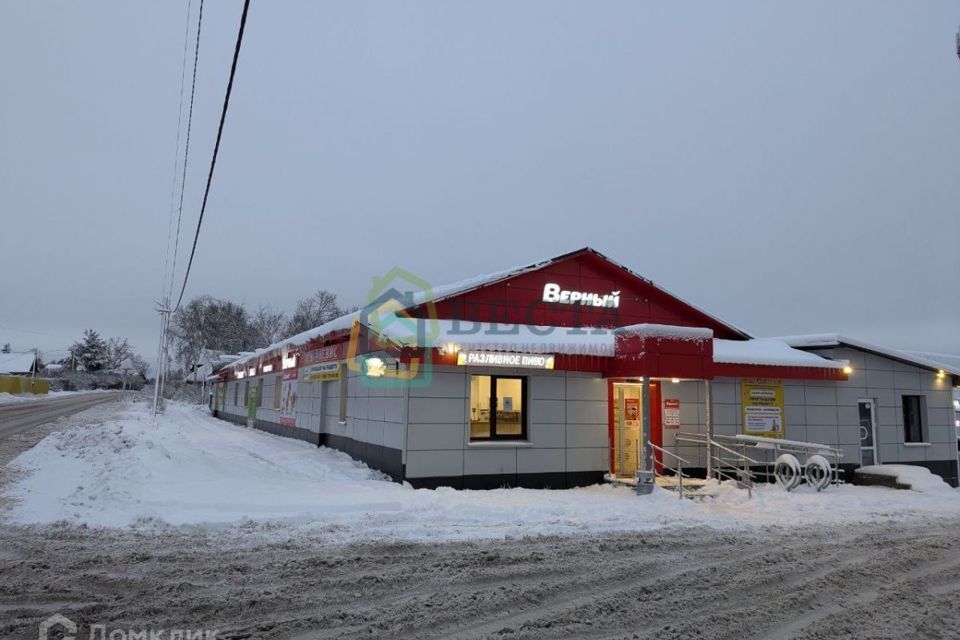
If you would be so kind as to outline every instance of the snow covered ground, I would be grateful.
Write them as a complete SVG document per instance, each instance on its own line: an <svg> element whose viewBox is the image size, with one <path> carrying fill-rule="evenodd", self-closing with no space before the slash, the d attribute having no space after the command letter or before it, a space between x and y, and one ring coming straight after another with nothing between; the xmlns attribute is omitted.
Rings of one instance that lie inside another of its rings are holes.
<svg viewBox="0 0 960 640"><path fill-rule="evenodd" d="M6 517L18 524L57 522L147 530L170 527L208 527L286 536L296 530L313 532L337 543L373 538L408 540L463 540L527 535L650 530L670 526L705 526L724 529L778 525L787 527L960 516L960 493L944 484L925 483L923 493L875 487L834 486L819 494L803 486L790 494L772 485L757 489L752 500L734 487L722 486L717 497L700 504L680 499L660 488L650 497L639 497L626 487L598 486L564 491L509 489L487 491L417 490L392 482L340 452L240 427L209 417L203 408L172 402L156 426L143 402L120 405L114 418L104 422L77 426L52 434L11 462L20 475L5 491L13 504Z"/></svg>
<svg viewBox="0 0 960 640"><path fill-rule="evenodd" d="M0 392L0 404L6 404L64 397L86 393L97 393L93 391L59 391L45 394L34 394L30 393L18 394L12 394L5 392Z"/></svg>

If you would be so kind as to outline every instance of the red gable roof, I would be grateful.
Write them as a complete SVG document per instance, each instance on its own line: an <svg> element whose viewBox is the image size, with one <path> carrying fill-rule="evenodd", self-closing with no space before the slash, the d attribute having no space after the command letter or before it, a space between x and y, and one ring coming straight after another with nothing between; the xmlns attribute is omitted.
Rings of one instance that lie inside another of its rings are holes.
<svg viewBox="0 0 960 640"><path fill-rule="evenodd" d="M711 328L717 338L748 339L747 333L711 315L657 286L652 282L591 248L584 248L549 260L440 288L436 292L435 307L438 318L549 326L614 328L644 323ZM544 286L555 283L563 290L603 296L619 292L617 308L578 304L565 304L543 301ZM421 315L425 312L421 305L411 315Z"/></svg>

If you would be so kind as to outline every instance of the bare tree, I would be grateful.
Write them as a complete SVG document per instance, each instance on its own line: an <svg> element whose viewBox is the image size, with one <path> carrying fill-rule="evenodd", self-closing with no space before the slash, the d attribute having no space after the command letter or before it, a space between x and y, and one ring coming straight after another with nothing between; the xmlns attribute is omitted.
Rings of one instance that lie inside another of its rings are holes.
<svg viewBox="0 0 960 640"><path fill-rule="evenodd" d="M336 294L321 289L311 296L298 301L293 315L287 327L287 335L294 335L321 325L344 314L343 310L337 303Z"/></svg>
<svg viewBox="0 0 960 640"><path fill-rule="evenodd" d="M197 363L201 353L204 348L230 353L252 350L258 346L256 332L251 326L247 311L243 306L227 300L221 300L208 296L201 296L192 300L174 314L171 324L171 332L175 342L177 358L184 371L189 371L191 367Z"/></svg>
<svg viewBox="0 0 960 640"><path fill-rule="evenodd" d="M283 311L276 310L267 305L261 305L253 315L250 324L255 334L255 340L258 347L264 347L279 341L285 336L289 321L286 315Z"/></svg>
<svg viewBox="0 0 960 640"><path fill-rule="evenodd" d="M118 369L122 368L124 361L128 359L132 366L133 370L145 376L149 369L149 365L136 351L126 338L110 338L107 342L107 368L112 369Z"/></svg>

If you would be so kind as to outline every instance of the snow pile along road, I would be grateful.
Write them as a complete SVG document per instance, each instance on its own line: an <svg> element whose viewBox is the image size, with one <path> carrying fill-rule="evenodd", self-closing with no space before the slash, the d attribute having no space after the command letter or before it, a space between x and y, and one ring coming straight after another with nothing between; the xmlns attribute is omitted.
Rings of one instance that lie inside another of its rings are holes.
<svg viewBox="0 0 960 640"><path fill-rule="evenodd" d="M392 482L340 452L240 427L209 417L202 408L172 403L156 427L143 404L122 405L115 420L54 433L10 463L25 473L6 490L15 503L6 516L21 524L62 521L93 526L149 528L160 525L241 525L241 529L288 535L295 530L311 530L334 542L371 538L451 540L546 534L647 530L667 526L747 527L761 525L800 525L863 522L886 518L911 519L960 514L960 493L953 490L920 493L875 487L834 486L819 494L803 486L789 494L772 485L756 489L753 500L727 484L719 488L718 496L702 504L678 500L674 494L657 489L652 496L639 497L626 487L598 486L564 491L507 489L489 491L417 490Z"/></svg>
<svg viewBox="0 0 960 640"><path fill-rule="evenodd" d="M83 394L96 393L103 393L95 391L58 391L45 394L34 394L30 393L16 394L12 394L5 392L0 392L0 404L10 404L24 402L39 401L66 397Z"/></svg>

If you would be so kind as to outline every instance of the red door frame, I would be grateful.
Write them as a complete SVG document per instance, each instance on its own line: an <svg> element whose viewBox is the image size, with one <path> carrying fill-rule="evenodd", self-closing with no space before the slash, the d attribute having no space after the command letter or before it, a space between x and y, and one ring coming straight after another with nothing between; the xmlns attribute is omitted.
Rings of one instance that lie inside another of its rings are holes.
<svg viewBox="0 0 960 640"><path fill-rule="evenodd" d="M663 447L662 416L661 385L659 381L650 381L650 432L649 437L651 442L658 447ZM655 467L657 473L661 473L663 469L662 465L663 461L660 453L655 454Z"/></svg>

